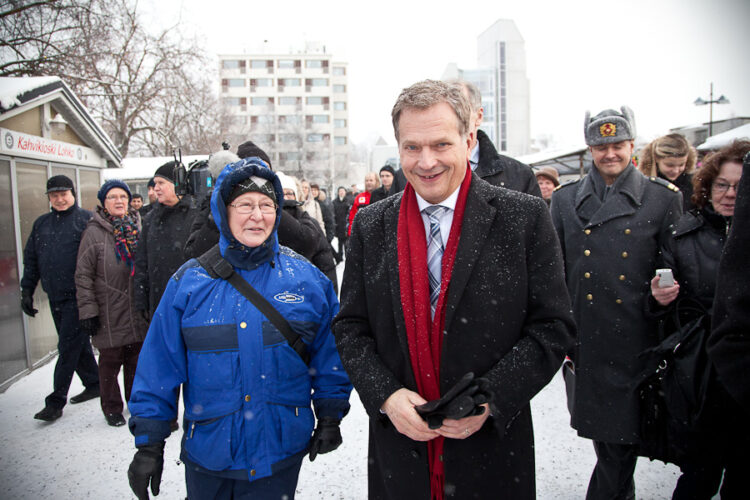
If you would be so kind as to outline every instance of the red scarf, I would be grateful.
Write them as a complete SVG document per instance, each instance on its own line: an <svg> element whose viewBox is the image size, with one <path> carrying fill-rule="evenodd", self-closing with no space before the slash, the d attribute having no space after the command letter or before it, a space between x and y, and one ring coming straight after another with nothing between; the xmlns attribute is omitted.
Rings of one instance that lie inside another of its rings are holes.
<svg viewBox="0 0 750 500"><path fill-rule="evenodd" d="M427 244L424 226L413 187L409 183L405 188L400 207L397 237L398 262L400 279L400 293L407 334L411 365L414 373L419 394L428 401L441 398L439 381L441 348L445 317L445 300L458 245L466 202L471 180L471 170L467 164L466 175L460 187L449 236L442 259L441 268L441 286L434 319L431 319L431 313L427 259ZM442 459L444 438L440 436L428 442L431 499L442 500L444 495L444 467Z"/></svg>

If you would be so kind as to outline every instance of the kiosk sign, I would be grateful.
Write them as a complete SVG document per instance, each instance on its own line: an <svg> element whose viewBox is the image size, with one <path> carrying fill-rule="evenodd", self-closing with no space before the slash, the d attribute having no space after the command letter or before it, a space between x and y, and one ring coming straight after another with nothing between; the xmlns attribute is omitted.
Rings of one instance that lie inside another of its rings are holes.
<svg viewBox="0 0 750 500"><path fill-rule="evenodd" d="M6 129L0 128L0 136L2 140L0 144L0 150L5 153L14 155L82 165L95 166L101 166L100 156L91 148L18 132Z"/></svg>

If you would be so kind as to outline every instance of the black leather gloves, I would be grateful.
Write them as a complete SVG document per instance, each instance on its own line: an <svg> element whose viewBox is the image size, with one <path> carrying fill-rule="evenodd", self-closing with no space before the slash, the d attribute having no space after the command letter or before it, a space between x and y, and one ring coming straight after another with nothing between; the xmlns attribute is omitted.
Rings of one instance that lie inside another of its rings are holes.
<svg viewBox="0 0 750 500"><path fill-rule="evenodd" d="M80 320L79 323L80 330L87 335L93 336L97 334L100 324L98 317L94 317Z"/></svg>
<svg viewBox="0 0 750 500"><path fill-rule="evenodd" d="M338 448L342 443L342 437L340 431L340 420L330 417L323 417L318 420L318 424L314 432L312 437L309 456L310 461L314 461L318 454L324 454L332 451Z"/></svg>
<svg viewBox="0 0 750 500"><path fill-rule="evenodd" d="M30 317L34 317L38 310L33 307L33 292L31 292L27 289L22 289L22 294L21 307L24 313Z"/></svg>
<svg viewBox="0 0 750 500"><path fill-rule="evenodd" d="M148 489L149 483L153 495L157 496L159 492L163 468L163 464L164 442L145 446L141 446L136 452L128 470L128 478L131 489L139 500L149 500Z"/></svg>
<svg viewBox="0 0 750 500"><path fill-rule="evenodd" d="M414 408L428 424L429 428L436 429L441 427L444 419L452 419L457 420L464 417L483 414L485 408L480 406L491 401L491 394L488 380L481 378L475 378L473 373L469 372L439 399L428 402Z"/></svg>

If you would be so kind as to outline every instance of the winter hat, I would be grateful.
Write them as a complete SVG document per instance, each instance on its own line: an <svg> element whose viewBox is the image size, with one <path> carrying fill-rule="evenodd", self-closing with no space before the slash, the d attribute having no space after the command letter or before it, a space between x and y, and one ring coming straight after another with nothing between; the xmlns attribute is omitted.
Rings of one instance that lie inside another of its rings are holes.
<svg viewBox="0 0 750 500"><path fill-rule="evenodd" d="M131 193L126 183L120 180L116 179L112 179L105 182L101 187L97 195L98 198L102 206L104 206L106 196L109 191L114 188L118 188L122 189L127 193L129 202L132 198Z"/></svg>
<svg viewBox="0 0 750 500"><path fill-rule="evenodd" d="M277 202L273 184L267 179L256 176L252 176L237 183L233 188L225 202L228 205L234 200L241 195L250 192L258 192L267 196L275 202Z"/></svg>
<svg viewBox="0 0 750 500"><path fill-rule="evenodd" d="M252 157L258 157L266 163L272 171L272 167L270 159L266 153L255 144L251 141L247 141L238 146L237 155L242 159Z"/></svg>
<svg viewBox="0 0 750 500"><path fill-rule="evenodd" d="M592 118L590 116L590 112L586 112L584 125L585 141L588 146L595 146L620 142L628 140L634 140L636 136L636 131L634 115L631 109L626 106L621 106L621 113L611 109L604 110Z"/></svg>
<svg viewBox="0 0 750 500"><path fill-rule="evenodd" d="M541 176L546 178L550 180L556 187L560 185L559 178L559 173L555 168L547 166L549 167L544 167L536 171L535 175L537 178Z"/></svg>
<svg viewBox="0 0 750 500"><path fill-rule="evenodd" d="M213 179L217 179L223 168L227 165L238 161L239 157L230 151L226 150L221 150L211 155L208 161L209 172Z"/></svg>
<svg viewBox="0 0 750 500"><path fill-rule="evenodd" d="M392 174L395 178L395 171L392 166L388 165L384 165L379 171L379 173L383 171L387 171Z"/></svg>
<svg viewBox="0 0 750 500"><path fill-rule="evenodd" d="M153 177L160 177L165 179L174 184L175 182L174 169L176 165L176 161L169 161L158 168L155 173Z"/></svg>
<svg viewBox="0 0 750 500"><path fill-rule="evenodd" d="M51 192L69 190L73 191L74 196L74 185L72 180L68 177L64 175L57 175L48 179L47 184L47 194Z"/></svg>
<svg viewBox="0 0 750 500"><path fill-rule="evenodd" d="M295 194L295 200L297 197L297 183L295 178L287 175L281 172L278 172L277 175L281 183L282 190L287 189L291 189Z"/></svg>
<svg viewBox="0 0 750 500"><path fill-rule="evenodd" d="M147 189L149 187L154 188L155 186L155 181L153 177L148 181L147 185Z"/></svg>

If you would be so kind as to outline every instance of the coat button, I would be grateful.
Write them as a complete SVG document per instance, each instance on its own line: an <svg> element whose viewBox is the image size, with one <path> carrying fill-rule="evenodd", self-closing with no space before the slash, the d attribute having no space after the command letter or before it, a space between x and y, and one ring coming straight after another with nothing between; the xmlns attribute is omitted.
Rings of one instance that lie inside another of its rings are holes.
<svg viewBox="0 0 750 500"><path fill-rule="evenodd" d="M255 469L251 469L250 474L251 476L255 476L256 475L256 471Z"/></svg>
<svg viewBox="0 0 750 500"><path fill-rule="evenodd" d="M419 458L419 454L418 451L414 450L411 450L411 456L416 459Z"/></svg>
<svg viewBox="0 0 750 500"><path fill-rule="evenodd" d="M591 252L589 252L591 251L587 249L584 251L584 255L587 256L589 256Z"/></svg>
<svg viewBox="0 0 750 500"><path fill-rule="evenodd" d="M618 304L622 304L623 301L621 301L623 300L618 298L615 302Z"/></svg>
<svg viewBox="0 0 750 500"><path fill-rule="evenodd" d="M590 229L586 229L585 228L584 233L587 235L591 234L591 230Z"/></svg>
<svg viewBox="0 0 750 500"><path fill-rule="evenodd" d="M628 253L629 252L625 251L621 253L622 257L622 258L626 258L628 257Z"/></svg>
<svg viewBox="0 0 750 500"><path fill-rule="evenodd" d="M249 395L245 395L244 399L246 402L250 402L251 400L251 396Z"/></svg>
<svg viewBox="0 0 750 500"><path fill-rule="evenodd" d="M240 323L240 328L245 329L247 325L244 321Z"/></svg>
<svg viewBox="0 0 750 500"><path fill-rule="evenodd" d="M591 277L591 273L589 272L585 272L584 275L585 278L589 279Z"/></svg>
<svg viewBox="0 0 750 500"><path fill-rule="evenodd" d="M631 234L631 229L627 228L629 229L625 229L624 232L627 235Z"/></svg>
<svg viewBox="0 0 750 500"><path fill-rule="evenodd" d="M593 299L593 295L591 294L587 294L586 296L587 300L592 301Z"/></svg>
<svg viewBox="0 0 750 500"><path fill-rule="evenodd" d="M620 281L624 281L626 279L625 275L620 275L619 278Z"/></svg>

